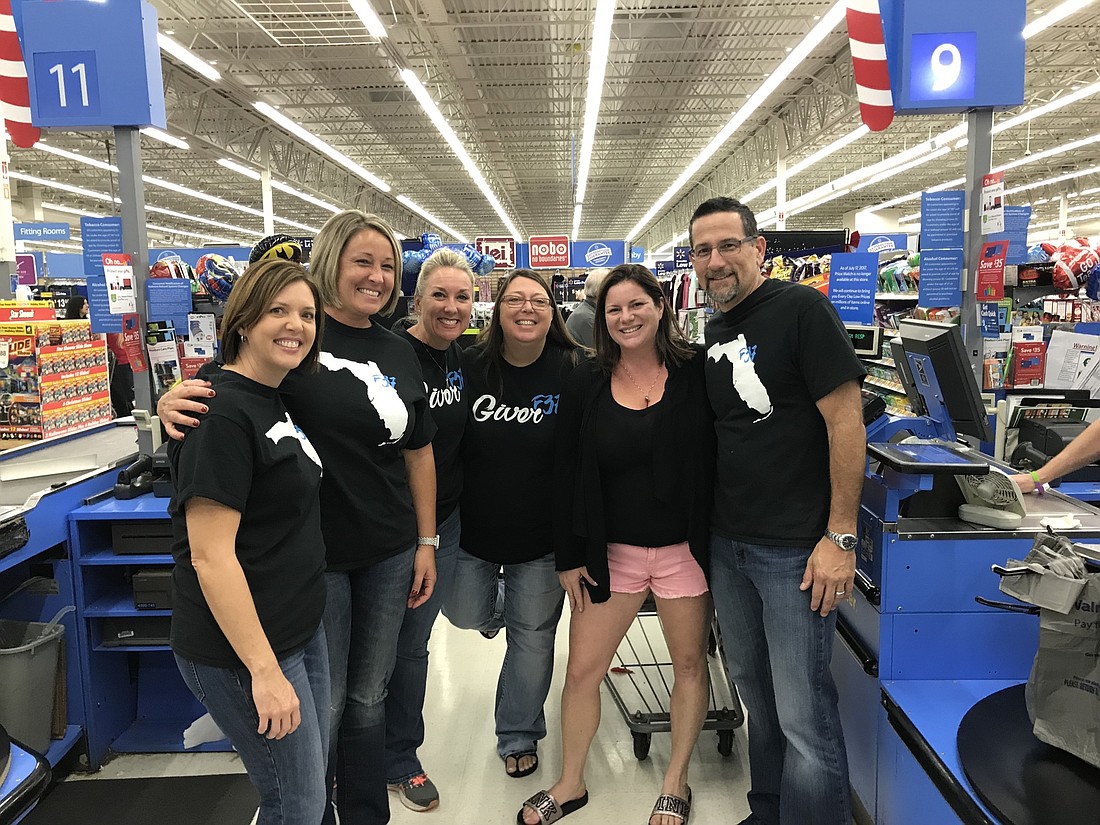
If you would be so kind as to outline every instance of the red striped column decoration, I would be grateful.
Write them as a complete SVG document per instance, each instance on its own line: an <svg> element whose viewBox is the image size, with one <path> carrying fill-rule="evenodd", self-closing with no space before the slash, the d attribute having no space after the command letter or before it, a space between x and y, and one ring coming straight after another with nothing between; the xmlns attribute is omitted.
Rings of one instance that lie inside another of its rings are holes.
<svg viewBox="0 0 1100 825"><path fill-rule="evenodd" d="M873 131L883 131L892 123L894 112L879 0L847 0L846 13L856 86L862 121Z"/></svg>
<svg viewBox="0 0 1100 825"><path fill-rule="evenodd" d="M0 0L0 106L7 131L16 147L30 148L40 137L40 129L31 125L31 113L29 105L29 89L26 69L12 13L10 0Z"/></svg>

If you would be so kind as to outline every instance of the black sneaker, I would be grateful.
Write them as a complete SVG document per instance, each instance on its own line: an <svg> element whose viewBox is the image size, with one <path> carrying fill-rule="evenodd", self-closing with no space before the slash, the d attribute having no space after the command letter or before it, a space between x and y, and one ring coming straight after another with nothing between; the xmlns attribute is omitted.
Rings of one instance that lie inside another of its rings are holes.
<svg viewBox="0 0 1100 825"><path fill-rule="evenodd" d="M388 789L398 795L403 805L409 809L418 812L429 811L439 806L439 794L434 784L423 772L398 783L388 784Z"/></svg>

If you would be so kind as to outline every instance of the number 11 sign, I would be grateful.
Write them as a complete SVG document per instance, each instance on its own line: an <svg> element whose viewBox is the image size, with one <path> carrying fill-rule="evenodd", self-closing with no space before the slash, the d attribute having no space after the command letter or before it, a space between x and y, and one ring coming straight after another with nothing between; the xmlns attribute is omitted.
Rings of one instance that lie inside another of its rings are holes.
<svg viewBox="0 0 1100 825"><path fill-rule="evenodd" d="M91 51L73 52L42 52L33 54L38 110L43 116L64 118L73 115L98 115L100 111L100 90L95 52Z"/></svg>

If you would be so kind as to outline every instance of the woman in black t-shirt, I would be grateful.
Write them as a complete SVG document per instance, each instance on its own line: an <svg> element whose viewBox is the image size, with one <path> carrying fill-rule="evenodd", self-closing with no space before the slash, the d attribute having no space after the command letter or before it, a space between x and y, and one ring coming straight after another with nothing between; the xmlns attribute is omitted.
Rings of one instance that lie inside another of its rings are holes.
<svg viewBox="0 0 1100 825"><path fill-rule="evenodd" d="M367 825L389 821L385 760L385 688L395 662L399 632L406 609L423 604L431 596L435 579L435 473L431 442L435 428L429 413L422 371L410 344L371 319L394 311L400 277L401 248L392 231L381 219L352 209L330 217L314 239L309 267L322 299L326 319L316 373L291 372L279 388L286 406L316 447L325 469L321 487L321 511L327 563L327 599L324 622L329 651L332 689L328 788L335 787L336 805L341 821ZM157 411L172 424L188 424L189 418L181 413L202 404L185 398L209 393L201 382L185 382L162 399ZM328 805L323 822L335 822L334 810Z"/></svg>
<svg viewBox="0 0 1100 825"><path fill-rule="evenodd" d="M260 797L259 824L319 822L325 806L324 762L329 736L329 667L322 618L325 603L324 554L318 494L322 472L317 453L287 411L276 390L291 368L316 369L320 328L318 292L300 265L274 260L250 269L234 286L222 323L222 351L227 363L214 377L218 392L202 420L203 426L184 442L170 442L169 456L175 493L170 504L174 536L172 645L183 679L236 748Z"/></svg>
<svg viewBox="0 0 1100 825"><path fill-rule="evenodd" d="M562 697L562 771L556 784L530 798L519 813L519 822L540 823L556 809L567 815L588 802L584 765L600 716L600 685L618 646L648 594L653 592L673 667L671 754L660 794L649 825L676 825L689 819L691 795L687 782L688 762L705 716L709 689L705 649L713 611L706 576L715 445L713 415L707 399L702 351L688 344L673 322L672 312L655 277L643 266L626 264L611 269L598 292L594 327L595 361L580 365L566 382L561 398L555 480L568 504L555 525L555 550L561 585L568 594L571 608L568 670Z"/></svg>
<svg viewBox="0 0 1100 825"><path fill-rule="evenodd" d="M401 322L393 329L412 344L423 371L429 409L437 430L432 442L437 478L436 515L440 543L435 556L437 581L432 597L416 609L407 609L402 623L395 666L389 682L386 703L386 759L387 783L407 808L416 811L433 810L440 802L437 788L425 772L416 751L424 742L423 711L428 671L428 645L432 627L451 582L460 533L459 496L462 485L462 470L459 460L459 449L468 411L468 397L465 390L460 347L457 341L469 326L473 306L474 275L464 253L441 247L422 263L414 294L415 322L406 327Z"/></svg>
<svg viewBox="0 0 1100 825"><path fill-rule="evenodd" d="M558 399L564 379L576 364L578 348L566 329L545 282L532 270L515 270L502 282L490 324L476 346L462 353L470 410L461 451L465 479L461 498L462 538L443 611L452 624L491 635L505 627L507 648L497 688L496 717L497 749L509 777L527 776L537 768L537 743L546 733L543 707L552 676L555 632L564 599L554 567L551 527L554 497L551 481Z"/></svg>

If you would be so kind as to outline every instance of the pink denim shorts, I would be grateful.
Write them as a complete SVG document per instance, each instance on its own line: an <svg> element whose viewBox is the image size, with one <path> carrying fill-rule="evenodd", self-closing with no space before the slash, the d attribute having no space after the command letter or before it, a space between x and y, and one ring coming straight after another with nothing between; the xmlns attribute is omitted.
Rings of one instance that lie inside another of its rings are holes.
<svg viewBox="0 0 1100 825"><path fill-rule="evenodd" d="M619 593L639 593L649 588L657 598L667 599L702 596L709 590L703 571L691 553L687 542L661 547L646 547L615 543L608 543L608 562L611 591Z"/></svg>

